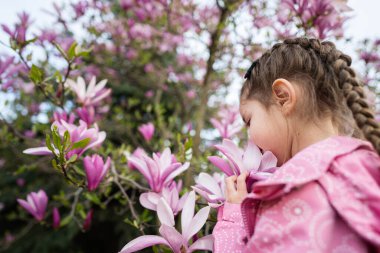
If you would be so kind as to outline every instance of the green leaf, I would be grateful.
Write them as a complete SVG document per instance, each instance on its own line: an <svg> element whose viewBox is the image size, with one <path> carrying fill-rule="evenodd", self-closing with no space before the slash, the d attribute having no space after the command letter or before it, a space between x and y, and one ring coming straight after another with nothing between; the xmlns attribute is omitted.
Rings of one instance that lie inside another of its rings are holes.
<svg viewBox="0 0 380 253"><path fill-rule="evenodd" d="M86 193L84 196L90 201L98 205L102 205L102 204L99 198L96 194L90 193Z"/></svg>
<svg viewBox="0 0 380 253"><path fill-rule="evenodd" d="M84 148L88 145L91 140L91 138L87 138L83 139L79 141L74 143L71 148L70 150L78 149L83 148Z"/></svg>
<svg viewBox="0 0 380 253"><path fill-rule="evenodd" d="M33 64L30 70L29 75L30 79L36 84L41 83L44 77L44 73L42 69Z"/></svg>
<svg viewBox="0 0 380 253"><path fill-rule="evenodd" d="M63 144L64 146L64 150L65 150L69 147L70 143L70 134L67 129L64 133L64 140Z"/></svg>
<svg viewBox="0 0 380 253"><path fill-rule="evenodd" d="M57 126L54 126L52 133L53 141L54 146L59 150L61 151L62 148L61 145L62 147L61 143L61 139L59 135ZM59 152L61 153L63 152Z"/></svg>
<svg viewBox="0 0 380 253"><path fill-rule="evenodd" d="M193 142L192 138L190 138L186 141L185 145L185 149L187 152L187 150L192 148L193 144Z"/></svg>
<svg viewBox="0 0 380 253"><path fill-rule="evenodd" d="M26 59L27 61L31 61L32 59L32 55L34 54L31 53L27 55Z"/></svg>
<svg viewBox="0 0 380 253"><path fill-rule="evenodd" d="M46 142L45 140L47 148L55 154L55 150L53 146L52 147L51 142L50 135L48 134L46 134Z"/></svg>
<svg viewBox="0 0 380 253"><path fill-rule="evenodd" d="M56 71L53 76L56 80L57 83L61 83L62 81L62 76L60 72L58 71Z"/></svg>
<svg viewBox="0 0 380 253"><path fill-rule="evenodd" d="M18 47L17 41L11 38L10 39L10 45L12 49L16 51L16 50Z"/></svg>
<svg viewBox="0 0 380 253"><path fill-rule="evenodd" d="M35 38L28 40L24 42L23 46L25 46L36 41L38 38L39 37L35 37Z"/></svg>
<svg viewBox="0 0 380 253"><path fill-rule="evenodd" d="M68 58L70 60L72 60L76 55L76 50L75 50L78 45L77 42L74 41L71 45L67 52Z"/></svg>
<svg viewBox="0 0 380 253"><path fill-rule="evenodd" d="M58 167L56 159L54 159L50 162L52 162L52 166L57 170L60 171L59 167Z"/></svg>
<svg viewBox="0 0 380 253"><path fill-rule="evenodd" d="M70 216L66 216L62 221L61 219L61 225L60 223L61 227L68 225L71 221L72 219L72 216L68 215Z"/></svg>
<svg viewBox="0 0 380 253"><path fill-rule="evenodd" d="M56 48L57 48L60 53L65 59L65 60L69 61L69 59L66 53L62 47L58 44L54 42L53 43Z"/></svg>
<svg viewBox="0 0 380 253"><path fill-rule="evenodd" d="M69 163L74 163L77 159L78 155L76 154L75 154L71 156L70 159L66 162Z"/></svg>

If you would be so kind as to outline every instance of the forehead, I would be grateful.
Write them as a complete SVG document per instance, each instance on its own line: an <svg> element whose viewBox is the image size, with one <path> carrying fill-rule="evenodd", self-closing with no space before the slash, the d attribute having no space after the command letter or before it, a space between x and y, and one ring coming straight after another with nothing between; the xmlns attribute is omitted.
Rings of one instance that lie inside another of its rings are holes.
<svg viewBox="0 0 380 253"><path fill-rule="evenodd" d="M256 113L256 112L265 110L262 104L258 101L254 99L248 99L246 100L241 100L239 106L239 110L241 115L249 114L253 112Z"/></svg>

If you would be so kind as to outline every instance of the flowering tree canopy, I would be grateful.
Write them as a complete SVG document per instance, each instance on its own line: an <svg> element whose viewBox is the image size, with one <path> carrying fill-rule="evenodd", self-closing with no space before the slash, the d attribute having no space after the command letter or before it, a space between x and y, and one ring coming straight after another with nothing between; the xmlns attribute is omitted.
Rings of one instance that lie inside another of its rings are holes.
<svg viewBox="0 0 380 253"><path fill-rule="evenodd" d="M350 38L345 35L346 21L355 13L344 0L289 0L265 1L222 0L210 1L178 0L67 0L65 4L52 3L44 12L53 17L54 22L38 28L32 21L39 19L26 12L18 13L16 24L1 24L1 29L8 41L1 41L0 66L0 230L0 249L9 252L98 252L135 252L141 250L160 252L193 252L197 250L211 251L213 247L212 230L215 224L217 209L225 203L224 177L249 172L247 187L257 180L264 180L276 170L277 160L269 151L263 152L247 139L236 101L230 95L233 82L242 82L242 76L248 66L277 40L304 35L346 43ZM380 40L365 40L357 44L360 69L371 104L376 108L380 63Z"/></svg>

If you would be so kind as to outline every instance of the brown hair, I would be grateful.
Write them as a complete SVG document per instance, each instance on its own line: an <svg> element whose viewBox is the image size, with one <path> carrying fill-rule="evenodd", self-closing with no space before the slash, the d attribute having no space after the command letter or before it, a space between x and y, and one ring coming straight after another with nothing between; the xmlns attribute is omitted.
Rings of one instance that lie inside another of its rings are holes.
<svg viewBox="0 0 380 253"><path fill-rule="evenodd" d="M336 49L334 43L327 41L322 42L317 39L301 38L287 39L283 42L276 44L252 64L245 76L246 80L241 91L241 98L248 99L254 98L267 107L272 103L272 84L277 78L282 78L299 83L307 98L303 102L301 114L309 119L318 119L328 114L332 115L333 122L339 129L340 134L349 135L358 138L366 139L372 143L376 150L380 154L380 128L374 117L374 110L369 105L364 94L362 82L356 76L354 70L350 67L352 58Z"/></svg>

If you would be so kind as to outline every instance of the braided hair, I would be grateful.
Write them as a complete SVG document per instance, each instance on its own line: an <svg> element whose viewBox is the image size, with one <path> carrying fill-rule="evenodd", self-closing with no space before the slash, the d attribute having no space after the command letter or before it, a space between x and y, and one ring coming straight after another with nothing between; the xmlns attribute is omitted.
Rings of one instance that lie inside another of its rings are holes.
<svg viewBox="0 0 380 253"><path fill-rule="evenodd" d="M252 64L245 76L246 80L241 91L241 98L248 99L254 98L268 107L272 102L272 83L280 77L298 83L308 99L304 99L300 113L302 117L313 119L323 118L327 114L331 115L334 124L341 134L348 135L370 141L379 154L380 152L380 127L374 117L374 108L370 107L365 97L362 83L356 76L354 71L351 67L351 57L338 50L332 42L326 41L322 42L317 39L303 37L301 38L287 39L281 43L277 43Z"/></svg>

